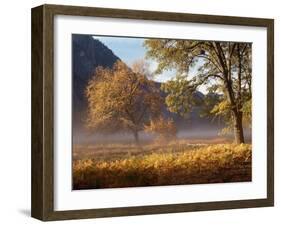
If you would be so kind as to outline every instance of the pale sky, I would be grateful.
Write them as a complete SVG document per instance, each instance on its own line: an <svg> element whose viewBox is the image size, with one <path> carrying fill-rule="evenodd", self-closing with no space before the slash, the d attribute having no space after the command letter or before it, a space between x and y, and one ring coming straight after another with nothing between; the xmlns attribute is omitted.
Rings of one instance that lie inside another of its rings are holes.
<svg viewBox="0 0 281 226"><path fill-rule="evenodd" d="M113 53L117 56L124 62L128 65L132 65L133 62L140 59L144 59L145 58L146 48L142 45L145 40L144 38L135 38L121 37L99 36L93 36L93 38L100 40L100 41L113 51ZM161 82L165 82L171 79L176 75L176 71L174 70L168 70L170 71L165 71L161 74L153 78L156 81ZM158 64L157 62L150 59L146 59L150 66L150 70L152 73L156 69ZM190 76L195 75L197 71L196 67L188 73L192 74ZM206 92L206 87L202 87L201 86L200 91L204 93Z"/></svg>

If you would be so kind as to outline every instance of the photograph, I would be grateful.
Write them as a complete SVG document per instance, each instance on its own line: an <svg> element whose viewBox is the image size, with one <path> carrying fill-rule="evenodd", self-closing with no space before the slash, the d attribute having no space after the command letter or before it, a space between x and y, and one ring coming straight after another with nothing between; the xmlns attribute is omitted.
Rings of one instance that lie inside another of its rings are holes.
<svg viewBox="0 0 281 226"><path fill-rule="evenodd" d="M273 18L252 17L242 13L204 14L204 10L200 12L176 11L171 12L151 9L116 8L44 4L31 9L31 198L31 217L44 221L114 217L265 207L274 207L274 22Z"/></svg>
<svg viewBox="0 0 281 226"><path fill-rule="evenodd" d="M252 182L252 42L234 42L226 40L201 40L146 37L103 36L92 34L72 34L72 186L72 190L139 187L244 182Z"/></svg>

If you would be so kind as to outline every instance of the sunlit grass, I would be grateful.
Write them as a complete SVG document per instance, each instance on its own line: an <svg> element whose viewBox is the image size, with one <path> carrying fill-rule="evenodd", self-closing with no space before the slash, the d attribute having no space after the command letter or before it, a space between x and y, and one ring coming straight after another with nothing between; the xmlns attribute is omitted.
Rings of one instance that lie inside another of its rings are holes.
<svg viewBox="0 0 281 226"><path fill-rule="evenodd" d="M251 181L251 144L245 144L238 145L232 144L206 145L198 145L188 146L180 142L176 144L167 144L162 148L156 145L159 150L154 153L146 152L149 154L135 155L126 155L122 158L103 160L93 158L76 160L73 163L73 183L74 189L101 188L127 187L138 186L170 185L183 184L212 183L243 181ZM153 145L147 145L147 148L153 148ZM146 154L145 147L141 151ZM134 150L137 147L132 146Z"/></svg>

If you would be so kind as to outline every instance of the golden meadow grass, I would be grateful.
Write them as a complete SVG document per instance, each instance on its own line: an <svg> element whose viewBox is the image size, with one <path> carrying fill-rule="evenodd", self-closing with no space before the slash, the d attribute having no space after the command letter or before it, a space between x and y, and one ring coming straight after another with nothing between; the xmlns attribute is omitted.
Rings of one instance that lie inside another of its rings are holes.
<svg viewBox="0 0 281 226"><path fill-rule="evenodd" d="M182 142L165 145L162 149L157 146L157 152L153 151L153 145L148 145L138 148L133 145L128 147L127 154L120 158L104 160L100 157L93 155L91 159L77 159L73 161L73 189L107 188L145 186L170 185L211 183L251 181L251 152L252 146L249 144L243 144L237 145L233 144L201 145L188 145ZM123 151L125 146L122 146Z"/></svg>

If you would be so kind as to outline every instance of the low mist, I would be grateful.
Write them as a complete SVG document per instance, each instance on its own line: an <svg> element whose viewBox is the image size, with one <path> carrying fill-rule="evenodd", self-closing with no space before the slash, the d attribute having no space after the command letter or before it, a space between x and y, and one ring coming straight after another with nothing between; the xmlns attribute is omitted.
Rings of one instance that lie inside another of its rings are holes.
<svg viewBox="0 0 281 226"><path fill-rule="evenodd" d="M89 145L105 143L134 143L134 138L133 134L127 132L121 131L117 133L111 134L107 134L93 133L89 131L81 129L75 129L73 132L73 145ZM207 144L212 141L219 140L223 140L227 141L232 142L233 138L233 134L223 135L219 135L222 128L218 127L197 127L197 128L182 130L184 129L178 131L176 137L178 139L186 139L191 141L194 140L205 140ZM144 132L139 133L140 142L150 142L154 140L156 136L152 134ZM251 142L251 129L244 129L244 134L246 142L249 143Z"/></svg>

